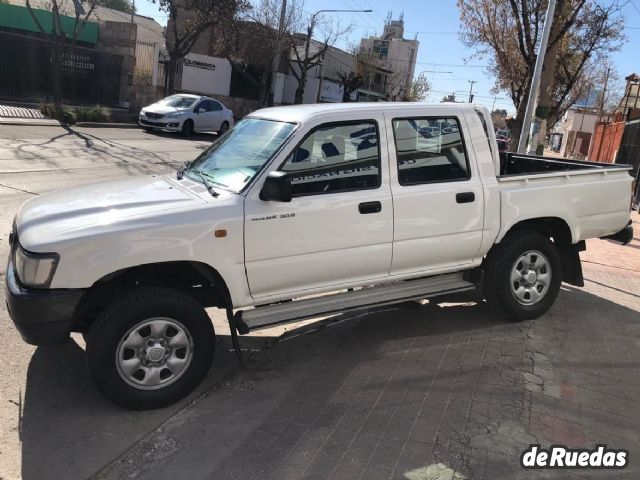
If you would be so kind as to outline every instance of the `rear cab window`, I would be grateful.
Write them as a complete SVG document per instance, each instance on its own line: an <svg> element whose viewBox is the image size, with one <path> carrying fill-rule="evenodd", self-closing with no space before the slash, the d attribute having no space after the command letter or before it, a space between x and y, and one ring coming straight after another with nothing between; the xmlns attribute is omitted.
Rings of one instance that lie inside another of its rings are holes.
<svg viewBox="0 0 640 480"><path fill-rule="evenodd" d="M452 117L420 117L393 119L392 124L396 151L398 178L399 183L404 186L438 182L462 181L470 179L469 163L463 139L459 119Z"/></svg>

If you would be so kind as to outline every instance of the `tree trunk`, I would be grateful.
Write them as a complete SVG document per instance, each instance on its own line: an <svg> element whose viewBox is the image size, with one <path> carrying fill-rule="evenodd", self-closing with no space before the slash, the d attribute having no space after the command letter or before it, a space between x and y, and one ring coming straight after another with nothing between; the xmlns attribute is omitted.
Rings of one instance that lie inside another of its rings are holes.
<svg viewBox="0 0 640 480"><path fill-rule="evenodd" d="M52 43L52 94L55 113L58 120L62 120L63 116L62 91L62 54L61 50L64 48L61 44L62 39L57 35Z"/></svg>
<svg viewBox="0 0 640 480"><path fill-rule="evenodd" d="M295 93L295 97L294 104L302 104L304 99L304 95L306 83L306 71L304 71L304 67L301 68L301 73Z"/></svg>
<svg viewBox="0 0 640 480"><path fill-rule="evenodd" d="M523 125L528 95L524 95L520 102L517 109L516 117L507 122L507 126L509 127L511 136L510 141L510 151L517 152L518 145Z"/></svg>
<svg viewBox="0 0 640 480"><path fill-rule="evenodd" d="M175 93L175 79L177 67L178 60L177 56L170 54L167 75L167 95L171 95Z"/></svg>

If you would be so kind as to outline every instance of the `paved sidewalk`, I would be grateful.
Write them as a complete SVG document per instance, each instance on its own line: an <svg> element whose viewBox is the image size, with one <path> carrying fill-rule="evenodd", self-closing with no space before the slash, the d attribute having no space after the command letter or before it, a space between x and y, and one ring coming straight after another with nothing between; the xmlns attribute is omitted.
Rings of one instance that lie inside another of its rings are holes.
<svg viewBox="0 0 640 480"><path fill-rule="evenodd" d="M97 478L169 479L181 477L223 479L417 479L639 478L640 472L640 365L636 356L640 345L640 241L638 237L626 248L601 240L588 241L588 251L583 253L586 286L582 289L564 285L556 305L542 319L518 324L500 322L482 305L467 303L411 304L343 322L337 316L318 330L316 324L280 340L274 347L257 355L246 370L226 380L165 424L100 473ZM521 452L531 443L593 448L597 444L630 451L630 465L623 471L557 470L523 471L518 464ZM640 232L639 219L635 214L635 229Z"/></svg>

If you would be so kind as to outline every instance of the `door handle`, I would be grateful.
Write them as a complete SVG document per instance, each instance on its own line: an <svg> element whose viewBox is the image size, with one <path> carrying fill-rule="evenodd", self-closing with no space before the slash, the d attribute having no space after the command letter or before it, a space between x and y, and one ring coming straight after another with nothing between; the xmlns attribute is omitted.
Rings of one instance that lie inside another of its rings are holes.
<svg viewBox="0 0 640 480"><path fill-rule="evenodd" d="M475 198L475 196L474 192L464 192L460 193L456 193L456 202L459 203L469 203L474 202Z"/></svg>
<svg viewBox="0 0 640 480"><path fill-rule="evenodd" d="M368 214L379 213L382 209L381 202L377 201L370 202L364 202L359 204L358 209L361 214Z"/></svg>

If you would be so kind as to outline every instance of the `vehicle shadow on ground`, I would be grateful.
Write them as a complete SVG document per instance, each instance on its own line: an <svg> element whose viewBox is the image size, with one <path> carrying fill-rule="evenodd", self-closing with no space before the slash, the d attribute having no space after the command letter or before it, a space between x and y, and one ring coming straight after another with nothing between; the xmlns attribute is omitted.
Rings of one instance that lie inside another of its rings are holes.
<svg viewBox="0 0 640 480"><path fill-rule="evenodd" d="M207 378L194 394L172 406L164 409L142 412L128 411L113 405L102 397L92 385L86 366L84 350L73 340L63 346L36 348L28 368L26 388L23 397L22 413L19 424L19 431L22 448L22 476L25 480L38 479L89 478L108 463L126 451L127 447L139 440L172 415L237 368L238 364L234 354L230 352L231 342L229 336L217 335L214 364ZM263 337L258 339L244 339L243 348L258 349L272 339Z"/></svg>
<svg viewBox="0 0 640 480"><path fill-rule="evenodd" d="M184 137L179 133L169 132L165 132L157 130L145 130L146 134L153 136L168 138L174 138L178 140L191 141L195 141L214 142L218 139L219 135L215 132L196 132L192 133L189 137Z"/></svg>
<svg viewBox="0 0 640 480"><path fill-rule="evenodd" d="M177 421L145 441L107 470L103 478L174 479L188 470L191 478L278 480L285 478L333 479L374 478L435 478L433 470L445 469L439 478L452 478L454 471L474 479L531 478L530 473L519 468L519 455L530 443L584 445L606 443L628 449L633 459L640 455L640 441L636 435L640 414L627 408L627 402L640 399L640 362L629 361L640 331L637 311L575 288L565 287L552 311L537 320L519 323L504 322L491 314L484 304L431 304L380 311L349 322L331 318L332 327L309 325L282 338L274 347L262 352L245 370L230 378L228 385L203 397L196 408L183 412ZM535 372L550 382L544 390L526 382ZM154 453L157 444L168 449L159 456Z"/></svg>

